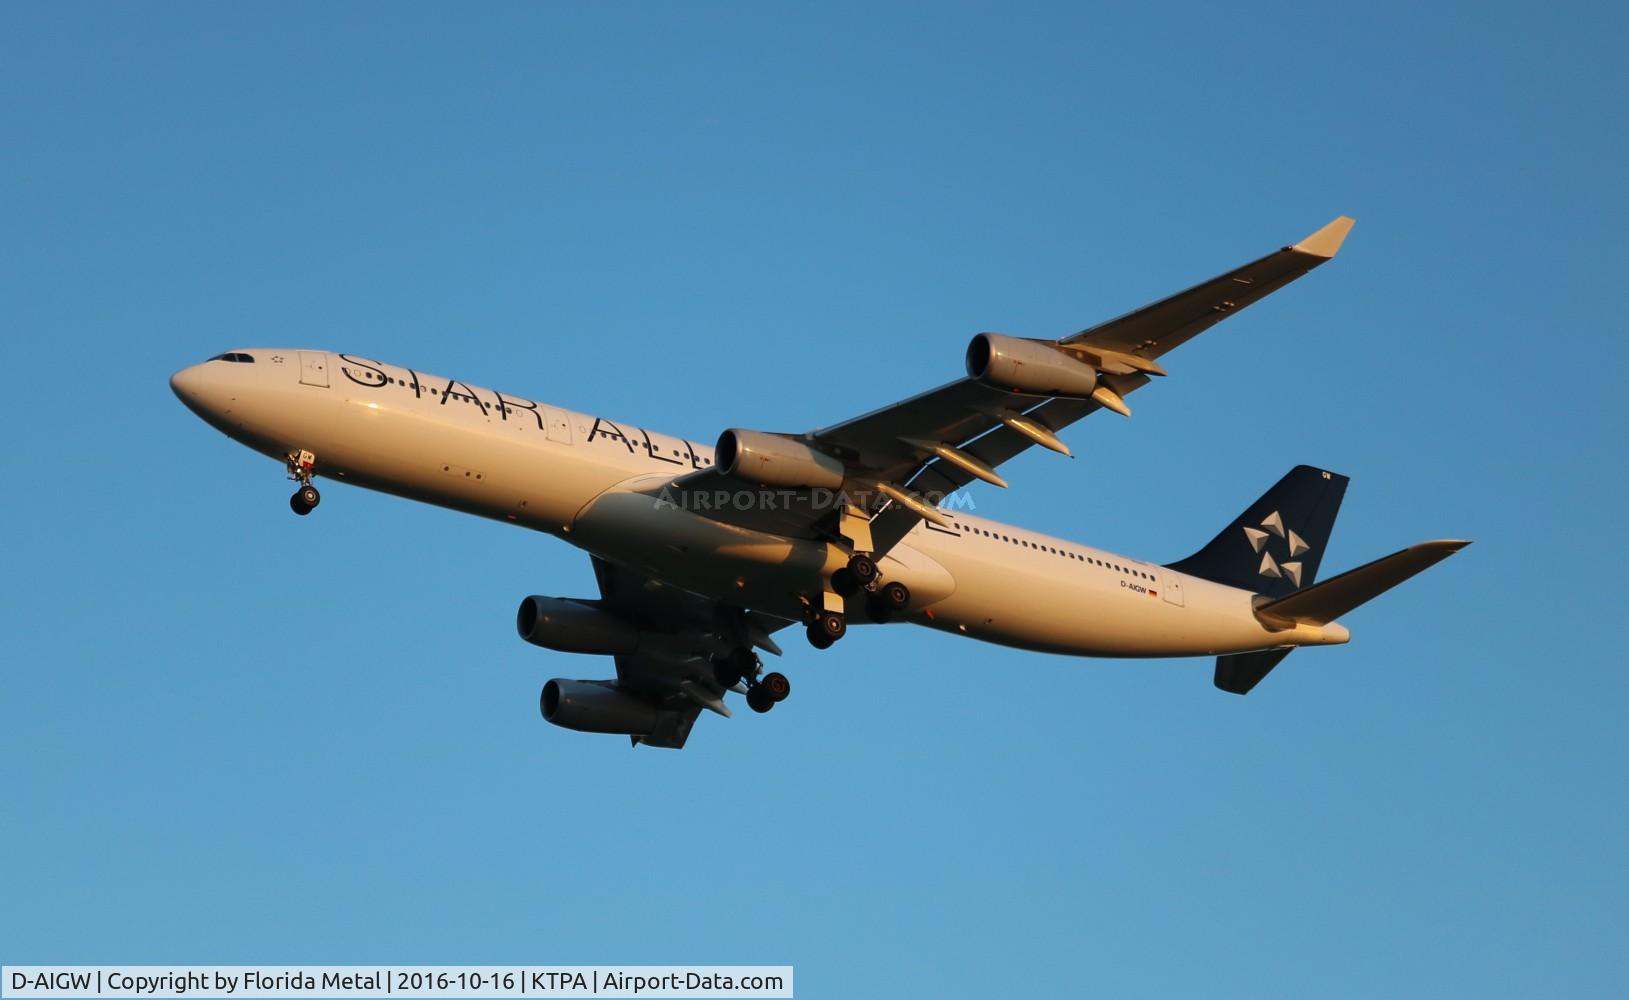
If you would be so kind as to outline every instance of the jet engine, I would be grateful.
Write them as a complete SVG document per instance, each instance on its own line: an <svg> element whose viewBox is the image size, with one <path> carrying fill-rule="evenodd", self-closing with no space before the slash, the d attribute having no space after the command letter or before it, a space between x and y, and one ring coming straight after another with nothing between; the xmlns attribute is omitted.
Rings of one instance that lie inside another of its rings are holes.
<svg viewBox="0 0 1629 1000"><path fill-rule="evenodd" d="M969 376L986 385L1003 390L1042 396L1090 398L1098 386L1098 372L1090 365L1058 349L1046 341L1018 338L992 333L980 333L971 340L966 353L966 369Z"/></svg>
<svg viewBox="0 0 1629 1000"><path fill-rule="evenodd" d="M522 638L535 645L564 652L612 655L634 653L639 647L640 633L635 626L590 604L563 598L533 595L523 599L517 612L517 630Z"/></svg>
<svg viewBox="0 0 1629 1000"><path fill-rule="evenodd" d="M721 433L715 448L715 466L723 472L757 483L779 487L840 489L844 480L844 466L841 461L814 449L794 438L752 430L730 429Z"/></svg>
<svg viewBox="0 0 1629 1000"><path fill-rule="evenodd" d="M660 708L617 689L612 681L591 681L552 679L547 682L541 692L540 707L543 718L552 724L577 731L629 735L649 735L655 731L660 719Z"/></svg>

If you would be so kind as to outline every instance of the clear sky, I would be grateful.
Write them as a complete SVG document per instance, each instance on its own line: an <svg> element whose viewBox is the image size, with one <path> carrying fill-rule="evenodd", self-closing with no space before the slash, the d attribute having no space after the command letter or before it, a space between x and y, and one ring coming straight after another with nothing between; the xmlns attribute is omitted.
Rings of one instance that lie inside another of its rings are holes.
<svg viewBox="0 0 1629 1000"><path fill-rule="evenodd" d="M3 716L0 728L0 962L794 963L800 996L1622 996L1626 963L1624 530L1625 14L1621 4L1447 5L838 5L6 5L0 9L0 312L7 369ZM1327 575L1428 537L1471 537L1474 547L1348 618L1350 646L1298 652L1245 700L1212 690L1210 661L1098 662L1017 652L910 628L860 629L823 655L788 633L793 699L768 716L704 717L678 754L554 729L537 716L544 679L610 676L610 663L531 649L513 635L513 608L525 594L592 595L588 557L548 538L332 483L312 518L290 515L282 470L198 422L168 392L170 372L236 345L322 346L371 355L702 440L731 425L803 431L955 378L971 333L1063 336L1294 241L1343 212L1359 219L1340 259L1166 358L1172 377L1068 433L1078 460L1031 453L1004 469L1013 489L976 491L979 513L1162 562L1198 547L1291 465L1308 461L1354 477L1324 568Z"/></svg>

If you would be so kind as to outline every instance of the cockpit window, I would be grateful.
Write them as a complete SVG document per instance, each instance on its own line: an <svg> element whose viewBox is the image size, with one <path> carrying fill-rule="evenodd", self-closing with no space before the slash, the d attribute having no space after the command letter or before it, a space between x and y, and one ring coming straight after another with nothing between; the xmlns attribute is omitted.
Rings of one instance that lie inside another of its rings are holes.
<svg viewBox="0 0 1629 1000"><path fill-rule="evenodd" d="M245 353L233 352L231 353L224 353L213 357L207 360L212 361L217 360L236 363L254 363L255 359L252 355Z"/></svg>

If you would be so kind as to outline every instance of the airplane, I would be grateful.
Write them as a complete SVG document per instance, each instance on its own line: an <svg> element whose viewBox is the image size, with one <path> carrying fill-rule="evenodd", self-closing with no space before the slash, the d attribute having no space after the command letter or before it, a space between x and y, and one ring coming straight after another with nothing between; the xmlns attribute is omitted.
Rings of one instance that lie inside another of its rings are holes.
<svg viewBox="0 0 1629 1000"><path fill-rule="evenodd" d="M612 656L614 679L551 679L540 692L542 717L566 729L627 736L633 745L682 748L702 709L729 718L729 692L763 714L790 695L789 678L765 667L759 652L782 655L773 633L799 622L817 650L842 640L849 624L904 622L1019 649L1082 656L1135 657L1215 656L1214 686L1246 695L1295 648L1348 642L1341 616L1468 545L1463 539L1426 541L1321 582L1316 577L1349 479L1320 467L1296 466L1194 555L1162 565L972 515L954 501L974 481L1006 488L998 467L1034 445L1069 456L1060 431L1101 409L1129 417L1126 397L1167 373L1158 360L1204 330L1332 259L1354 223L1343 215L1302 240L1146 307L1055 341L980 332L965 349L965 377L871 412L802 434L728 428L708 445L357 355L305 348L237 348L175 373L171 389L197 416L235 440L283 464L298 488L289 501L294 514L308 515L321 501L312 479L321 476L554 535L591 555L598 598L525 597L517 611L517 631L528 643L558 651Z"/></svg>

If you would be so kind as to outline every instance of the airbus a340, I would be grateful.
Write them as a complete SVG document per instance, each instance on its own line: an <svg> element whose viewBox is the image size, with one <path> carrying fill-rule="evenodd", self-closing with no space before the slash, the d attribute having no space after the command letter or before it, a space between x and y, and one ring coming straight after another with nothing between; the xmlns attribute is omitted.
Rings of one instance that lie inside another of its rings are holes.
<svg viewBox="0 0 1629 1000"><path fill-rule="evenodd" d="M1294 648L1347 642L1340 616L1469 544L1455 539L1424 542L1320 583L1317 574L1348 480L1329 470L1297 466L1193 556L1165 566L978 517L939 501L976 481L1006 487L998 467L1033 445L1069 454L1058 433L1100 409L1129 416L1126 398L1165 373L1158 359L1204 330L1332 259L1353 223L1342 216L1303 240L1142 309L1055 341L979 333L965 351L966 376L898 403L804 434L725 429L713 447L353 354L297 348L237 348L174 374L171 389L192 411L224 434L284 464L298 487L289 504L301 516L318 506L317 475L549 533L590 553L600 587L597 599L527 596L516 615L521 638L549 649L613 657L614 679L549 680L539 699L546 720L574 730L628 735L635 744L681 748L702 709L729 716L725 694L739 692L756 712L768 712L791 691L784 674L764 671L758 651L780 655L775 632L800 622L811 645L824 650L843 638L850 623L906 622L1007 646L1086 657L1218 656L1213 680L1224 691L1245 695Z"/></svg>

